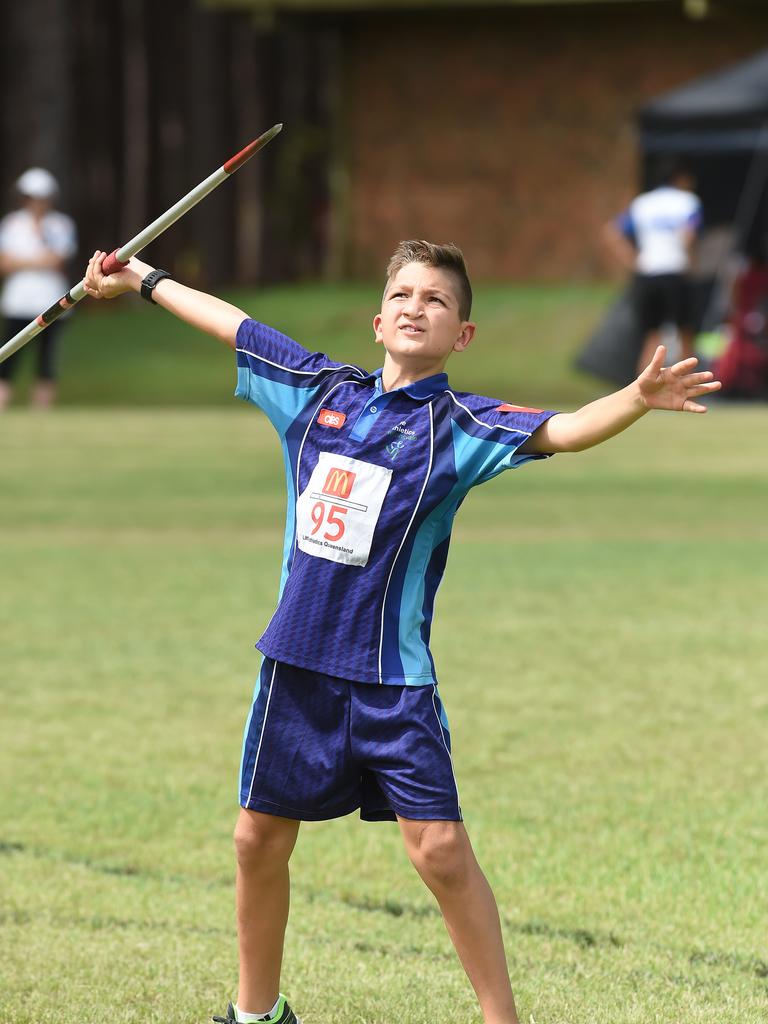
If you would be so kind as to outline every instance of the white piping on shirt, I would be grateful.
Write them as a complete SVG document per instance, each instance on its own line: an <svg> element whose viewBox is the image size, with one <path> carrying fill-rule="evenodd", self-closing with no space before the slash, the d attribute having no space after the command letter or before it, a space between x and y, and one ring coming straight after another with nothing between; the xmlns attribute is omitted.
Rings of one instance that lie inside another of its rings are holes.
<svg viewBox="0 0 768 1024"><path fill-rule="evenodd" d="M288 367L268 359L262 356L243 348L236 348L235 351L259 360L284 371L301 375L314 376L324 371L331 371L335 372L339 370L346 369L354 370L360 375L362 371L357 367L350 364L342 364L331 366L321 367L320 370L307 371L303 371ZM366 373L362 376L368 376Z"/></svg>
<svg viewBox="0 0 768 1024"><path fill-rule="evenodd" d="M449 395L456 405L462 408L476 423L489 429L500 429L509 432L521 434L527 437L531 437L531 432L520 430L516 428L506 427L500 424L489 424L478 419L463 403L459 402L454 393L446 388L445 393Z"/></svg>
<svg viewBox="0 0 768 1024"><path fill-rule="evenodd" d="M432 400L428 405L430 420L430 454L429 463L420 494L410 520L401 540L401 542L392 564L384 593L382 606L378 664L379 672L379 684L383 683L382 668L382 654L384 623L387 595L394 569L397 561L421 503L432 468L434 449L434 430L432 406Z"/></svg>

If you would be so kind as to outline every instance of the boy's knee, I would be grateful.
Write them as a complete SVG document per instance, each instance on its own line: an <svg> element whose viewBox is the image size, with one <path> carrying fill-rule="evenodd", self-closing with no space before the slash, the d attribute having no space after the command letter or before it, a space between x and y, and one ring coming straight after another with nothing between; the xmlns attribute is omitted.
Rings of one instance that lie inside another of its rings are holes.
<svg viewBox="0 0 768 1024"><path fill-rule="evenodd" d="M288 862L294 846L298 829L298 822L250 811L241 810L234 832L234 842L238 864L244 868L277 866Z"/></svg>
<svg viewBox="0 0 768 1024"><path fill-rule="evenodd" d="M473 856L467 838L459 822L428 822L419 827L408 840L408 852L413 865L428 885L451 886L461 885L466 879L473 860Z"/></svg>

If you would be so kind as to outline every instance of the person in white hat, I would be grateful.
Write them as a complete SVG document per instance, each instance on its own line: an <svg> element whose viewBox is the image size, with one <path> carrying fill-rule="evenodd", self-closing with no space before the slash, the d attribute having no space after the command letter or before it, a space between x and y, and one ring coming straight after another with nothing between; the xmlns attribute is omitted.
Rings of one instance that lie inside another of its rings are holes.
<svg viewBox="0 0 768 1024"><path fill-rule="evenodd" d="M53 208L59 189L55 177L46 169L34 167L25 171L14 184L20 199L19 208L5 216L0 223L0 273L4 278L0 299L0 310L5 320L5 341L10 339L46 308L56 302L67 289L68 283L63 271L67 260L75 254L77 246L76 228L73 219ZM40 334L28 347L37 347L37 373L32 395L32 404L42 409L52 404L56 394L56 351L61 325L59 321ZM20 352L0 364L0 410L9 403L13 394L12 383Z"/></svg>

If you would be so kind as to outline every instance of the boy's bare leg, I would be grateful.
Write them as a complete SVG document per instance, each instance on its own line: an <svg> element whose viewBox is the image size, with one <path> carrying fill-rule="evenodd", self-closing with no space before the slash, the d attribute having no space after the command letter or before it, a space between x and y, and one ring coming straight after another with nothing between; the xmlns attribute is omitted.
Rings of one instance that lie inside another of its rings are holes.
<svg viewBox="0 0 768 1024"><path fill-rule="evenodd" d="M408 854L417 871L437 899L448 931L461 962L476 993L486 1024L519 1024L507 967L498 911L494 896L476 860L464 824L453 821L420 821L398 818Z"/></svg>
<svg viewBox="0 0 768 1024"><path fill-rule="evenodd" d="M0 378L0 410L5 409L10 402L13 394L11 385L4 380Z"/></svg>
<svg viewBox="0 0 768 1024"><path fill-rule="evenodd" d="M237 1004L240 1010L256 1014L269 1012L278 998L284 938L289 909L289 860L297 838L300 821L241 809L234 833L237 858L237 874L236 891L240 970Z"/></svg>

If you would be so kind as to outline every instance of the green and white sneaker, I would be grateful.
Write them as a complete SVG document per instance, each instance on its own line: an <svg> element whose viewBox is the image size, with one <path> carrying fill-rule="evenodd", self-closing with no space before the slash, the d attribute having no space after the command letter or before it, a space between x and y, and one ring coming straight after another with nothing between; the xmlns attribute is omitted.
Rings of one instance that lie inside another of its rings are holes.
<svg viewBox="0 0 768 1024"><path fill-rule="evenodd" d="M285 997L281 994L279 998L277 1009L274 1014L264 1019L265 1024L302 1024L290 1007ZM227 1012L225 1017L216 1016L212 1017L213 1024L238 1024L234 1006L230 1001L227 1008Z"/></svg>

